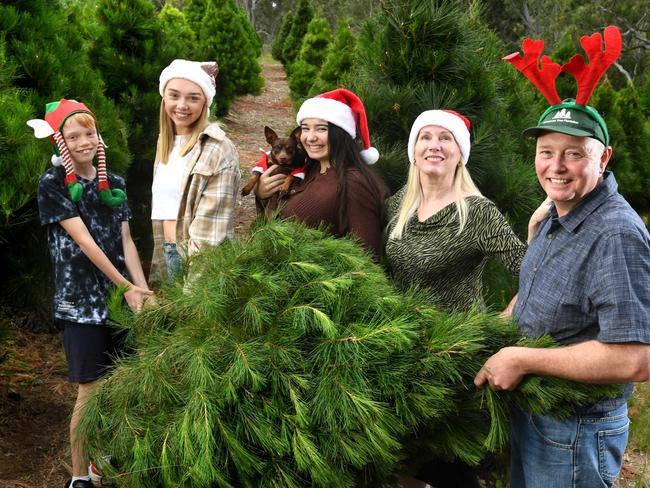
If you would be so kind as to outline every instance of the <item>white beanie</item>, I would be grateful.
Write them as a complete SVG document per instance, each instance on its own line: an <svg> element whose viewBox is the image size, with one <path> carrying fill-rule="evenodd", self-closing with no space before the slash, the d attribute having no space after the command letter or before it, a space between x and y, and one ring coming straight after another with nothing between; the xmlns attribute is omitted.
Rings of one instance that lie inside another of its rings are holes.
<svg viewBox="0 0 650 488"><path fill-rule="evenodd" d="M191 81L198 85L202 90L207 100L207 107L210 108L216 92L216 84L215 79L218 72L218 66L216 62L205 62L191 61L183 59L175 59L161 72L159 80L159 93L163 97L165 87L168 81L174 78L179 78Z"/></svg>
<svg viewBox="0 0 650 488"><path fill-rule="evenodd" d="M430 110L422 112L415 120L411 129L408 144L408 156L411 163L414 161L414 149L417 138L420 131L423 127L431 125L439 126L451 132L460 149L463 162L466 166L470 153L470 121L462 115L454 111L442 109L443 110Z"/></svg>
<svg viewBox="0 0 650 488"><path fill-rule="evenodd" d="M362 159L369 165L373 164L380 158L377 149L371 146L365 109L361 100L353 92L340 88L316 96L316 97L305 100L298 111L296 118L297 124L300 125L304 119L311 118L322 119L339 127L349 134L354 140L358 130L360 139L363 146L361 153Z"/></svg>

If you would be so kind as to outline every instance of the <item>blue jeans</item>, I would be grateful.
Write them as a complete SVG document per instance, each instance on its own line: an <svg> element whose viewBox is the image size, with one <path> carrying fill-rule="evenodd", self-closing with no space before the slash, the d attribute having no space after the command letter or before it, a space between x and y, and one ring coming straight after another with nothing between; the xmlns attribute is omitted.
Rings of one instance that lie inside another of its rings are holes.
<svg viewBox="0 0 650 488"><path fill-rule="evenodd" d="M183 266L182 259L178 252L176 243L168 242L163 242L163 253L167 270L167 276L170 281L174 281L183 274Z"/></svg>
<svg viewBox="0 0 650 488"><path fill-rule="evenodd" d="M511 471L510 488L599 488L611 487L621 468L628 437L629 421L627 414L627 404L610 411L596 414L576 415L563 419L535 415L524 412L515 406L511 406Z"/></svg>

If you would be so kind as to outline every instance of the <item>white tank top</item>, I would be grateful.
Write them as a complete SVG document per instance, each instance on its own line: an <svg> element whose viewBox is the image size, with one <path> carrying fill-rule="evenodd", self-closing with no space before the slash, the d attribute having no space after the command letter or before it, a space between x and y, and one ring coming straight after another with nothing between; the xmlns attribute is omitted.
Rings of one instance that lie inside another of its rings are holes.
<svg viewBox="0 0 650 488"><path fill-rule="evenodd" d="M158 163L153 179L152 186L152 201L151 220L176 220L180 204L181 194L181 182L185 166L189 153L182 157L179 154L181 148L186 141L186 136L175 136L173 147L166 164Z"/></svg>

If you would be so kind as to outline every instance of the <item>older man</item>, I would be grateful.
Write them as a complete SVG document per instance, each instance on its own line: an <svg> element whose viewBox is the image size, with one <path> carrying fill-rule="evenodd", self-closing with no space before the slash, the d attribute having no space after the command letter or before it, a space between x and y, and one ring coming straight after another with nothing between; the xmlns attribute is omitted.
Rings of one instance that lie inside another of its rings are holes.
<svg viewBox="0 0 650 488"><path fill-rule="evenodd" d="M646 381L650 374L650 236L641 219L618 192L614 175L605 169L612 155L607 125L595 109L568 100L547 109L537 125L523 132L537 138L535 166L539 182L553 203L549 218L541 225L524 258L521 268L519 291L513 314L524 336L533 337L550 334L564 346L550 349L515 347L504 348L488 359L474 381L480 388L487 384L495 390L513 390L526 374L546 375L589 383L626 383L624 393L615 398L604 398L596 404L580 409L566 420L526 413L513 406L511 412L511 488L558 487L610 487L620 471L628 433L627 401L632 393L631 382Z"/></svg>

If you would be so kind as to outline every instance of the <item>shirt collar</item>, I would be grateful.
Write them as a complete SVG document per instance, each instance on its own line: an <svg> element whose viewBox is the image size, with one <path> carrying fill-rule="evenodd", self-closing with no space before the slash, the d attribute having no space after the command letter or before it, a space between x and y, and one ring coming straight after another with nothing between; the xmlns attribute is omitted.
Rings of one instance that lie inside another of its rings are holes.
<svg viewBox="0 0 650 488"><path fill-rule="evenodd" d="M617 192L618 185L612 172L606 171L604 174L603 181L599 184L588 194L567 214L558 218L555 206L551 209L551 222L555 219L567 230L572 232L609 197Z"/></svg>

